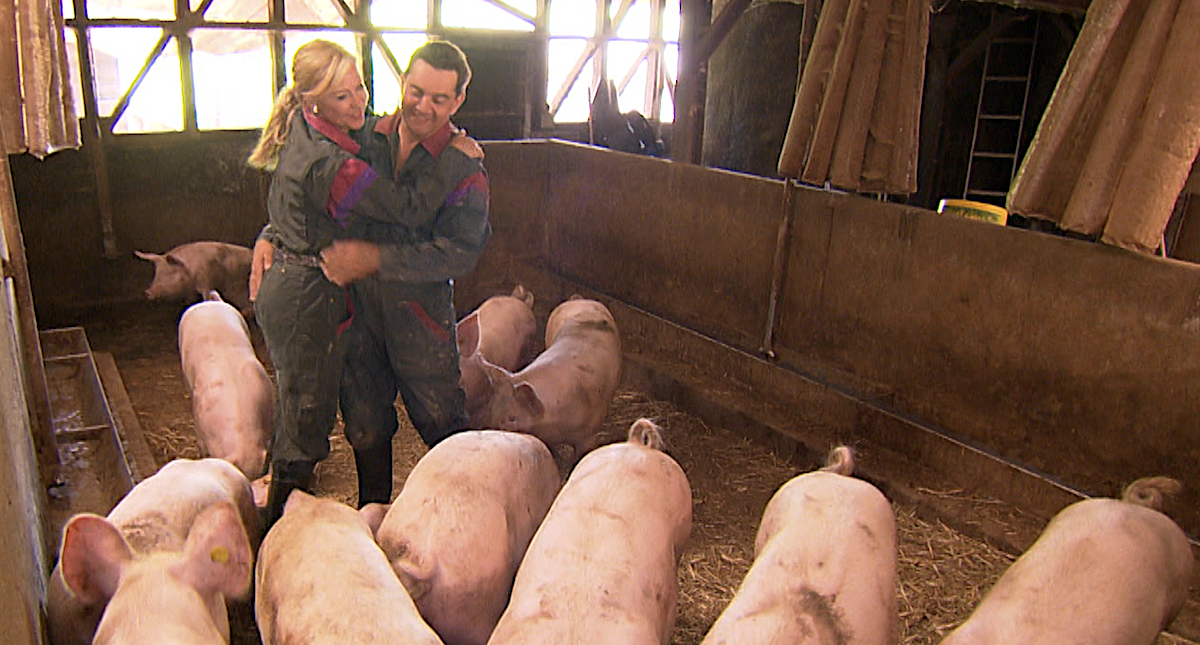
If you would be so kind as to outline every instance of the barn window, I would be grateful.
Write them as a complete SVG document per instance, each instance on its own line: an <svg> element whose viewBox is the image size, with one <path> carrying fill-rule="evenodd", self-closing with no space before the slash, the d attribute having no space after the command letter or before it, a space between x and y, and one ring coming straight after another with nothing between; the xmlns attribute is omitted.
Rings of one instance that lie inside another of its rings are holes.
<svg viewBox="0 0 1200 645"><path fill-rule="evenodd" d="M546 55L546 87L534 89L531 104L547 106L541 125L585 122L591 95L604 78L616 82L620 110L637 110L654 120L673 121L673 91L679 56L680 0L323 0L62 0L67 44L80 54L70 65L78 105L95 114L106 131L118 134L158 132L256 129L268 119L273 95L289 81L291 56L299 46L317 37L336 41L370 62L363 71L376 111L387 112L399 104L400 86L396 72L431 34L444 34L452 39L497 37L525 44Z"/></svg>

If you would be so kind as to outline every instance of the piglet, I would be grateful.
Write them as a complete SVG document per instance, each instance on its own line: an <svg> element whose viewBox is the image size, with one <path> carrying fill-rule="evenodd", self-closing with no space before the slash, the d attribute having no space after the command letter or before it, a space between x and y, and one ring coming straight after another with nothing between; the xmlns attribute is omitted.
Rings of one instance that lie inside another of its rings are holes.
<svg viewBox="0 0 1200 645"><path fill-rule="evenodd" d="M457 323L457 343L459 352L460 382L466 395L466 409L473 420L477 418L491 396L490 385L484 370L484 362L512 371L519 371L534 359L537 324L533 311L534 295L519 284L510 295L492 296Z"/></svg>
<svg viewBox="0 0 1200 645"><path fill-rule="evenodd" d="M253 549L258 545L259 522L248 480L237 468L222 460L209 458L200 460L178 459L168 463L157 472L136 485L111 511L105 519L107 525L114 529L127 549L130 559L121 558L122 567L155 554L183 552L199 516L208 508L219 504L232 505L236 510ZM67 540L64 532L62 555L51 574L48 586L47 623L51 643L58 645L85 645L92 642L112 589L92 587L100 594L73 594L64 580L64 562L72 558L77 571L94 571L85 560L101 556L92 550L71 551L67 544L79 545L78 541ZM81 526L98 526L94 520L87 520Z"/></svg>
<svg viewBox="0 0 1200 645"><path fill-rule="evenodd" d="M485 362L484 368L492 390L492 398L474 421L477 426L530 433L545 441L567 469L600 443L599 430L619 383L622 359L620 338L615 321L603 303L575 296L556 307L547 321L546 349L525 368L515 373ZM567 455L560 452L563 447L571 449Z"/></svg>
<svg viewBox="0 0 1200 645"><path fill-rule="evenodd" d="M659 449L662 441L658 428L648 419L638 419L630 428L628 441L606 445L587 454L577 464L534 537L517 572L509 604L494 631L488 645L663 645L669 642L676 614L678 560L692 529L691 492L687 478L677 463Z"/></svg>
<svg viewBox="0 0 1200 645"><path fill-rule="evenodd" d="M1180 483L1164 476L1139 479L1126 487L1121 500L1098 498L1081 501L1066 507L1053 518L1033 545L1001 576L968 619L944 639L941 645L1027 645L1051 643L1086 643L1090 645L1153 645L1158 635L1176 616L1186 600L1193 566L1193 554L1185 533L1160 510L1164 499L1181 491Z"/></svg>
<svg viewBox="0 0 1200 645"><path fill-rule="evenodd" d="M223 459L235 465L250 479L257 479L265 473L267 451L274 420L274 388L252 345L246 321L234 307L222 301L216 292L209 292L207 299L188 308L179 320L178 337L183 375L190 392L198 442L206 455Z"/></svg>
<svg viewBox="0 0 1200 645"><path fill-rule="evenodd" d="M875 486L850 476L854 466L851 450L843 445L832 450L823 469L793 477L776 492L765 509L755 543L755 559L733 599L708 632L701 645L766 645L774 642L813 645L888 645L897 642L898 615L896 606L897 544L894 514L888 501Z"/></svg>
<svg viewBox="0 0 1200 645"><path fill-rule="evenodd" d="M249 279L252 250L245 246L213 241L200 241L180 245L163 254L135 251L135 256L153 262L155 269L154 278L145 291L147 298L153 300L168 298L193 299L197 296L204 298L209 291L216 290L229 302L245 315L252 315L252 307L249 300Z"/></svg>
<svg viewBox="0 0 1200 645"><path fill-rule="evenodd" d="M508 601L515 574L528 545L562 485L552 455L542 441L530 435L504 431L486 430L457 432L436 445L418 461L380 524L375 537L424 617L447 645L484 645Z"/></svg>
<svg viewBox="0 0 1200 645"><path fill-rule="evenodd" d="M315 497L297 489L290 494L281 517L272 527L261 544L255 576L255 614L263 645L295 645L325 643L442 645L437 635L421 617L409 594L396 577L359 512L336 500Z"/></svg>

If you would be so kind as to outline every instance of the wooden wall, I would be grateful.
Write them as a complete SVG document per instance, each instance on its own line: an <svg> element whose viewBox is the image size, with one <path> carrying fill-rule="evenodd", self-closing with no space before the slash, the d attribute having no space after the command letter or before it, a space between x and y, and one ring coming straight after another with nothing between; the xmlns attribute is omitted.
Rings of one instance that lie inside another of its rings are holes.
<svg viewBox="0 0 1200 645"><path fill-rule="evenodd" d="M1200 405L1200 266L1014 228L1007 228L845 194L802 188L796 198L788 268L775 335L776 365L990 451L1092 494L1114 495L1133 478L1167 473L1188 482L1192 509L1200 486L1200 434L1194 423ZM496 143L487 144L497 234L479 274L489 282L502 281L515 255L534 256L529 262L672 323L698 331L737 351L758 355L766 330L772 261L783 195L782 182L563 143ZM1200 515L1192 510L1186 524L1195 534Z"/></svg>
<svg viewBox="0 0 1200 645"><path fill-rule="evenodd" d="M1200 267L1087 243L844 194L801 187L794 199L795 224L787 247L788 271L781 291L772 370L807 377L826 389L920 423L1095 494L1114 495L1124 483L1145 474L1170 474L1200 491L1200 439L1193 420L1200 416ZM465 311L535 266L712 340L726 350L759 357L766 327L774 251L784 192L780 181L556 141L486 141L494 234L476 274L460 282L460 308ZM57 155L41 163L14 158L14 176L39 320L44 327L72 324L71 310L136 299L152 274L149 264L132 257L133 248L162 249L197 238L250 242L265 219L257 177L239 165L253 137L210 144L123 150L112 168L119 258L104 259L81 158ZM823 418L797 404L795 414L850 434L865 431L860 417ZM1187 519L1190 532L1200 528L1200 510ZM1200 509L1193 491L1188 506Z"/></svg>

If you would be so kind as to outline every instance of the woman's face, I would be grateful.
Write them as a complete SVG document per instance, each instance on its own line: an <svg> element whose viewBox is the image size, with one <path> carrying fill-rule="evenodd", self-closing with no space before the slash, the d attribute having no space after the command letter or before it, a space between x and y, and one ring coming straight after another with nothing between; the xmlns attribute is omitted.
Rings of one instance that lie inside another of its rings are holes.
<svg viewBox="0 0 1200 645"><path fill-rule="evenodd" d="M368 93L356 68L351 68L324 93L317 97L314 103L314 113L337 126L344 131L355 130L363 126L365 119L365 109L368 97Z"/></svg>

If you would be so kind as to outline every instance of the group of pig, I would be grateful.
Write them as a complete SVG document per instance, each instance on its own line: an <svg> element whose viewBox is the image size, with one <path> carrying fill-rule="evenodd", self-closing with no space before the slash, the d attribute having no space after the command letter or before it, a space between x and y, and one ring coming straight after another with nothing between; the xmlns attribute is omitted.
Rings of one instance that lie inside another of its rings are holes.
<svg viewBox="0 0 1200 645"><path fill-rule="evenodd" d="M262 538L249 480L235 466L216 458L174 460L136 486L106 517L78 513L64 527L59 561L51 575L48 607L51 642L59 645L93 643L228 643L227 602L247 599L253 586L254 613L263 644L338 643L484 644L489 643L571 643L586 638L615 643L667 643L674 622L677 562L691 530L691 490L681 467L662 451L660 429L645 418L631 425L628 440L597 448L578 461L564 484L552 454L544 441L523 432L474 430L457 433L433 447L417 462L391 505L372 504L358 511L339 501L293 491L282 516Z"/></svg>
<svg viewBox="0 0 1200 645"><path fill-rule="evenodd" d="M461 379L472 427L528 432L545 440L564 470L599 444L599 428L621 378L621 343L616 324L606 306L594 300L573 297L553 309L546 323L544 352L537 353L533 294L519 284L510 295L493 296L457 324ZM199 297L204 300L187 308L179 322L178 339L185 381L191 393L197 440L204 454L228 460L253 480L263 475L274 411L274 391L269 377L255 355L246 320L252 310L245 296L252 250L228 243L206 241L187 243L162 254L136 253L154 264L156 274L145 292L149 299Z"/></svg>
<svg viewBox="0 0 1200 645"><path fill-rule="evenodd" d="M593 449L574 466L564 484L546 443L526 433L492 430L461 431L437 445L418 461L393 503L355 509L338 501L294 491L281 518L260 541L249 479L223 459L175 460L139 484L106 517L78 514L65 527L60 558L50 580L50 631L52 643L224 643L230 638L226 602L253 596L255 618L263 644L321 643L667 645L676 617L679 557L690 535L692 502L689 483L680 466L663 451L659 427L641 418L629 428L628 440ZM1190 543L1174 522L1158 510L1165 496L1177 493L1177 481L1148 477L1130 484L1121 499L1090 499L1065 508L999 580L970 617L943 640L943 645L1064 643L1150 645L1185 603L1193 563ZM877 488L854 476L850 449L838 446L820 471L798 475L780 487L765 508L756 539L754 563L701 645L764 645L777 643L890 645L900 642L896 604L896 531L892 506Z"/></svg>
<svg viewBox="0 0 1200 645"><path fill-rule="evenodd" d="M692 494L684 470L662 450L661 430L646 418L631 424L627 440L597 448L598 429L620 378L620 339L611 314L599 302L575 297L557 306L546 323L545 350L534 356L532 296L519 286L511 295L491 298L459 323L462 381L474 427L505 429L461 431L429 450L416 464L393 503L356 510L339 502L294 491L280 520L263 536L249 478L262 474L264 452L221 448L220 431L202 441L208 453L227 457L173 461L139 484L105 518L83 513L68 521L49 586L49 624L52 643L222 643L230 639L226 602L252 596L262 643L567 644L666 645L675 624L679 556L691 533ZM1161 511L1164 498L1178 492L1178 482L1161 477L1137 480L1117 499L1090 499L1065 508L999 580L968 619L946 636L942 645L1064 643L1150 645L1183 606L1194 566L1191 545L1179 527ZM850 449L837 447L821 470L799 475L781 486L766 506L756 538L754 563L701 645L750 645L774 643L891 645L901 640L896 604L897 546L894 510L879 489L853 475ZM187 312L180 322L180 349L195 405L202 371L188 375Z"/></svg>

